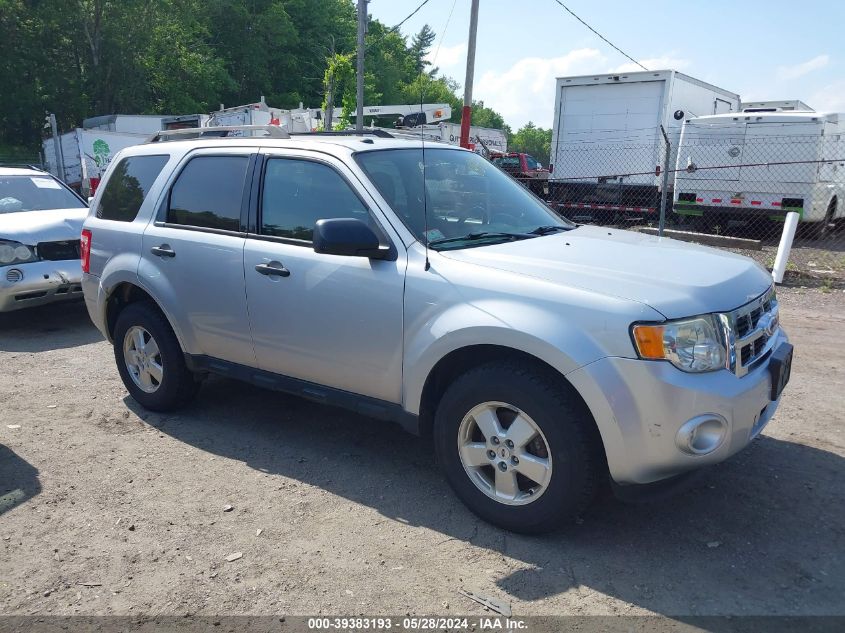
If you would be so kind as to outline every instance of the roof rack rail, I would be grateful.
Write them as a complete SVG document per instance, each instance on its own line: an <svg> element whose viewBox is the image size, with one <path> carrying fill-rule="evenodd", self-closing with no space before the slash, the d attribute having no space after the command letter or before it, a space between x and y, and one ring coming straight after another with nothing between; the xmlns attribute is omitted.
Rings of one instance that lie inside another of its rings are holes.
<svg viewBox="0 0 845 633"><path fill-rule="evenodd" d="M30 163L8 162L0 160L0 167L9 168L15 168L30 169L45 172L44 167L36 165Z"/></svg>
<svg viewBox="0 0 845 633"><path fill-rule="evenodd" d="M364 129L363 131L351 130L322 131L310 132L297 132L289 133L293 136L374 136L382 138L395 138L395 136L386 130L380 129Z"/></svg>
<svg viewBox="0 0 845 633"><path fill-rule="evenodd" d="M189 128L160 131L148 138L147 143L153 143L174 140L183 140L178 137L196 138L211 137L233 138L231 132L250 132L259 131L264 132L267 137L281 139L289 139L290 135L287 131L276 125L235 125L231 126L215 126L196 128Z"/></svg>

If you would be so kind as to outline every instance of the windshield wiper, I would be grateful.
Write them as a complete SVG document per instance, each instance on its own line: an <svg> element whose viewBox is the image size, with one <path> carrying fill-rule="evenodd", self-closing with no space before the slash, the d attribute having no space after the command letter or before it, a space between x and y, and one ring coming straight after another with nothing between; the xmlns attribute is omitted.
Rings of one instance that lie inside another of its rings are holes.
<svg viewBox="0 0 845 633"><path fill-rule="evenodd" d="M486 231L482 232L477 232L458 237L436 239L427 244L432 247L439 245L467 241L474 241L484 239L494 239L499 238L513 241L516 240L528 239L536 236L538 234L523 233L499 232Z"/></svg>
<svg viewBox="0 0 845 633"><path fill-rule="evenodd" d="M560 231L568 231L575 227L569 227L561 225L544 225L536 228L529 232L530 234L537 235L541 236L546 235Z"/></svg>

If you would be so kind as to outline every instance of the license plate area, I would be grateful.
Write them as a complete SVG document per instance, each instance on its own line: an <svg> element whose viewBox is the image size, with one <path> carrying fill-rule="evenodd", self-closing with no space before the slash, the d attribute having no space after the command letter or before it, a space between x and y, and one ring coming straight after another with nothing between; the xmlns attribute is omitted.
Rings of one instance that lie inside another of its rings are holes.
<svg viewBox="0 0 845 633"><path fill-rule="evenodd" d="M793 354L793 346L788 343L783 343L772 352L769 363L769 369L771 377L771 386L770 399L774 401L778 399L790 379Z"/></svg>

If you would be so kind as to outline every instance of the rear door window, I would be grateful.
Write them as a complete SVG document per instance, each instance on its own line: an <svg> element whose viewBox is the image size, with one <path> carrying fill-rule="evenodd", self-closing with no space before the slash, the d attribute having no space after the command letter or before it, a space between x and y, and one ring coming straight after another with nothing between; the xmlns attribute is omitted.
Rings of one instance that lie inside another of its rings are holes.
<svg viewBox="0 0 845 633"><path fill-rule="evenodd" d="M241 231L241 211L244 192L245 181L249 160L249 156L233 156L201 156L191 159L179 175L171 190L166 220L170 224L230 231Z"/></svg>
<svg viewBox="0 0 845 633"><path fill-rule="evenodd" d="M152 185L169 159L167 155L129 156L120 160L110 176L100 197L96 212L96 218L125 222L130 222L135 219Z"/></svg>

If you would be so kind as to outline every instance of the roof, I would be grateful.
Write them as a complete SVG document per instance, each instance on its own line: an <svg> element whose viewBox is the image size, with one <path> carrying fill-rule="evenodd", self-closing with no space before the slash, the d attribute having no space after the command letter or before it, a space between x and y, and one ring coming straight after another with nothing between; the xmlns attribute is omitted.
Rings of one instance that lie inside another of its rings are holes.
<svg viewBox="0 0 845 633"><path fill-rule="evenodd" d="M672 76L714 91L739 101L740 98L738 94L672 69L662 69L664 70L624 72L611 72L588 75L564 76L555 78L559 86L562 82L574 85L583 85L636 82L660 80L669 80Z"/></svg>
<svg viewBox="0 0 845 633"><path fill-rule="evenodd" d="M50 174L37 168L21 167L5 167L0 164L0 175L5 176L51 176Z"/></svg>
<svg viewBox="0 0 845 633"><path fill-rule="evenodd" d="M734 112L715 115L700 116L686 121L687 124L707 124L741 122L752 121L765 121L775 123L790 123L818 121L826 120L837 123L839 114L835 113L812 112L802 111L777 111L775 112Z"/></svg>
<svg viewBox="0 0 845 633"><path fill-rule="evenodd" d="M402 148L407 149L432 148L465 151L458 147L439 142L424 142L407 139L382 138L370 136L342 136L298 135L294 134L289 139L262 137L210 137L151 143L129 147L121 152L137 154L185 153L194 149L243 147L248 148L291 148L318 151L338 156L348 156L353 153L367 151Z"/></svg>
<svg viewBox="0 0 845 633"><path fill-rule="evenodd" d="M82 129L91 129L103 125L107 125L113 123L119 118L123 118L138 119L142 118L147 119L160 119L172 117L174 115L160 114L110 114L91 117L84 119Z"/></svg>

